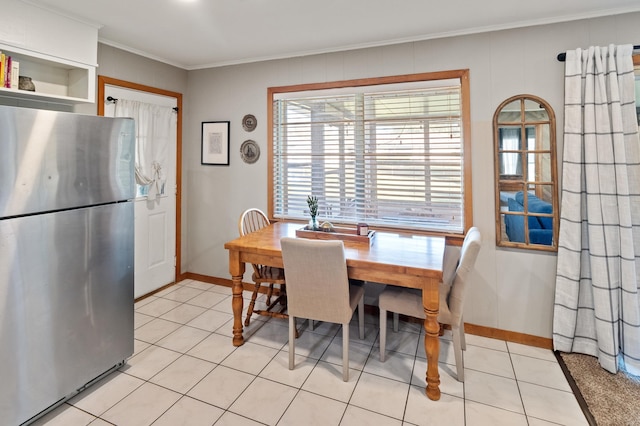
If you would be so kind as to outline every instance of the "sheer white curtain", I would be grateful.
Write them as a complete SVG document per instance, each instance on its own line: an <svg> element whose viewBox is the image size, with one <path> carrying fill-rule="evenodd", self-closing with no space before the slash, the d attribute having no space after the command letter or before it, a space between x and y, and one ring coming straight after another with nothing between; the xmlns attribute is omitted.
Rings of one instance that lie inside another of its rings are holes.
<svg viewBox="0 0 640 426"><path fill-rule="evenodd" d="M640 145L636 118L632 46L612 46L567 51L565 70L565 116L561 214L553 330L554 349L566 352L578 352L597 356L602 367L613 373L621 366L633 374L640 375L640 302L638 291L640 272Z"/></svg>
<svg viewBox="0 0 640 426"><path fill-rule="evenodd" d="M506 151L510 150L515 151L522 149L521 142L520 128L515 128L511 129L507 128L499 129L501 145L500 149ZM504 175L522 175L522 164L520 160L520 154L517 152L511 152L507 153L502 153L502 160L500 163L501 168L500 173Z"/></svg>
<svg viewBox="0 0 640 426"><path fill-rule="evenodd" d="M174 110L170 107L162 106L124 99L119 99L116 103L114 117L133 117L136 124L136 162L135 171L137 184L148 188L147 197L153 199L164 193L164 184L166 179L163 170L168 158L168 151L173 133L172 128L176 120Z"/></svg>

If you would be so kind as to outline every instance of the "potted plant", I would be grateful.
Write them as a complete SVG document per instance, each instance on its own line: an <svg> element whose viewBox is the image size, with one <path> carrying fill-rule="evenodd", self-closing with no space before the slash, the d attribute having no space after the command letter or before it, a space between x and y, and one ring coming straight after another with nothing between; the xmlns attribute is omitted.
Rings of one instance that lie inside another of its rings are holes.
<svg viewBox="0 0 640 426"><path fill-rule="evenodd" d="M318 200L316 196L311 196L311 195L307 197L307 202L311 219L307 228L315 231L320 230L317 220L318 204Z"/></svg>

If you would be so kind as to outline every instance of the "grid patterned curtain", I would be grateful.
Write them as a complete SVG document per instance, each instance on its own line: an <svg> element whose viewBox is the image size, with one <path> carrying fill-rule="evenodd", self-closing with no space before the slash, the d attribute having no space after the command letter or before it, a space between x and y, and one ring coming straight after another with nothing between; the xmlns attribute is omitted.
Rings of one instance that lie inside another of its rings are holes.
<svg viewBox="0 0 640 426"><path fill-rule="evenodd" d="M567 52L565 70L565 117L561 215L554 314L553 337L555 349L566 352L578 352L597 356L602 367L614 374L620 365L632 374L640 375L640 302L638 291L640 272L640 146L635 110L634 74L632 59L632 45L612 46Z"/></svg>

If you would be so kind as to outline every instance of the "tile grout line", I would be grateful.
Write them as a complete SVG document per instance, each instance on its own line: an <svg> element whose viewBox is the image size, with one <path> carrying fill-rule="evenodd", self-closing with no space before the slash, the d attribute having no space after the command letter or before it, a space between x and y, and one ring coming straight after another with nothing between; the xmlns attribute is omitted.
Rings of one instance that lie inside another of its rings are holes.
<svg viewBox="0 0 640 426"><path fill-rule="evenodd" d="M260 376L265 370L269 364L275 360L281 353L285 353L286 343L276 350L274 354L260 370L256 373L249 373L241 369L224 366L225 367L242 373L249 374L253 376L246 388L229 404L229 408L223 408L191 396L186 394L205 379L206 376L223 364L238 348L234 348L230 353L223 357L221 361L217 363L196 356L190 355L187 352L203 342L214 334L228 337L228 333L223 333L219 332L223 327L227 326L231 319L225 322L213 331L191 326L186 323L179 322L160 317L166 314L185 305L201 308L205 310L190 321L211 310L229 315L228 311L220 311L213 308L227 301L229 295L215 291L214 293L222 295L226 297L210 307L199 306L188 303L191 300L201 295L211 291L211 289L204 290L197 287L191 287L186 284L177 284L181 287L173 291L176 291L185 288L200 290L200 292L187 300L181 301L166 298L172 291L157 297L147 303L136 308L134 312L151 317L152 319L138 328L138 329L154 319L158 319L179 325L180 326L152 343L137 339L141 342L150 345L129 359L131 359L142 353L153 346L179 354L177 358L156 372L148 379L142 379L119 369L117 370L119 374L126 374L137 379L142 380L142 384L126 394L110 407L103 411L103 414L107 412L145 384L149 383L175 393L179 395L178 400L165 409L153 422L157 422L161 418L184 397L192 398L205 404L222 410L222 415L215 421L218 422L227 412L238 416L249 419L243 415L234 412L229 409L247 390L259 377L263 380L280 385L289 387L296 390L292 400L287 405L277 422L281 421L283 417L296 399L303 391L345 404L345 409L340 418L340 423L344 420L347 412L350 406L393 419L396 418L355 405L351 403L357 387L365 371L364 371L368 361L374 356L376 348L375 343L379 335L379 325L373 343L369 347L369 351L361 370L358 370L358 377L347 401L336 400L332 398L303 389L304 386L308 381L313 371L320 363L331 347L333 341L340 332L339 327L334 334L322 335L332 339L317 358L304 357L307 359L312 359L315 361L309 373L299 386L293 386ZM211 371L201 378L195 383L185 392L179 392L161 385L151 382L152 379L175 363L179 359L185 355L198 360L209 362L214 365ZM183 327L188 327L207 332L206 336L199 340L186 351L183 352L165 347L157 343L175 333ZM546 358L512 352L512 348L505 341L506 351L509 355L509 361L514 375L513 379L516 383L523 412L521 413L498 407L489 404L479 403L490 407L523 415L528 423L535 417L528 416L524 403L521 386L521 383L526 383L547 388L571 393L571 392L518 379L516 372L513 355L515 355L548 362L553 363ZM137 311L137 309L157 300L162 300L179 303L167 311L156 316ZM411 369L411 375L409 376L408 391L405 400L405 405L402 416L401 422L409 423L405 420L406 417L409 399L412 388L413 377L416 371L416 364L419 358L418 354L420 347L420 339L413 355L413 363ZM472 402L466 398L466 382L462 382L463 424L467 424L467 401ZM103 421L110 422L100 416L95 415L71 404L67 401L68 405L73 407L94 417ZM480 345L471 345L498 352L506 352L503 350L498 350L494 348ZM251 334L257 333L261 328L270 323L270 317ZM479 370L472 370L498 377L509 379L511 378ZM390 378L373 373L366 373L376 376L404 383L404 381ZM275 349L275 347L269 346L256 342L252 343L266 348ZM411 357L412 355L401 352L396 352ZM365 323L371 327L375 327L375 324ZM327 360L326 362L330 364L334 364ZM412 332L406 330L403 332ZM465 356L463 351L463 360ZM417 333L419 337L421 333Z"/></svg>

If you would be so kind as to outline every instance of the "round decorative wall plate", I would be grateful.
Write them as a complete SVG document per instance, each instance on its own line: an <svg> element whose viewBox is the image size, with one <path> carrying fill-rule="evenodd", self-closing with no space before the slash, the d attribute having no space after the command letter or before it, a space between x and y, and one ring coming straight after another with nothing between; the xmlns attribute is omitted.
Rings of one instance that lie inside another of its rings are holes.
<svg viewBox="0 0 640 426"><path fill-rule="evenodd" d="M243 129L248 132L251 132L256 128L257 124L257 120L255 116L250 114L248 114L243 117L242 122Z"/></svg>
<svg viewBox="0 0 640 426"><path fill-rule="evenodd" d="M247 140L242 143L240 148L240 152L242 160L246 163L251 164L255 163L259 159L260 153L260 149L256 142L252 140Z"/></svg>

